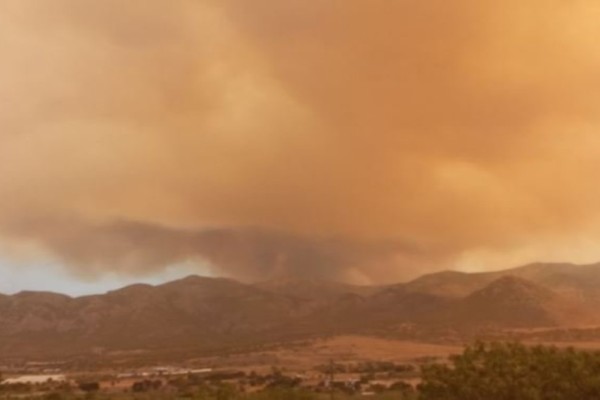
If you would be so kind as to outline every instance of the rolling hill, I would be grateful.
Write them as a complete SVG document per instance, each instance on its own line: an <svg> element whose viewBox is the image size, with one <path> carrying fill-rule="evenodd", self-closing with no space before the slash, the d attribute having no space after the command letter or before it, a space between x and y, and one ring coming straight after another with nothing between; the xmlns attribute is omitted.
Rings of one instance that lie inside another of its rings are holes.
<svg viewBox="0 0 600 400"><path fill-rule="evenodd" d="M291 279L248 284L226 279L194 276L157 286L138 284L103 294L74 298L60 294L41 292L23 292L10 296L0 295L0 352L5 355L52 354L81 354L95 349L120 350L146 349L212 349L261 344L310 336L345 333L394 331L397 326L411 326L462 331L469 330L556 327L571 327L598 322L596 310L600 303L600 265L579 266L567 264L533 264L511 270L482 273L443 272L424 276L407 283L378 287L355 286L333 282Z"/></svg>

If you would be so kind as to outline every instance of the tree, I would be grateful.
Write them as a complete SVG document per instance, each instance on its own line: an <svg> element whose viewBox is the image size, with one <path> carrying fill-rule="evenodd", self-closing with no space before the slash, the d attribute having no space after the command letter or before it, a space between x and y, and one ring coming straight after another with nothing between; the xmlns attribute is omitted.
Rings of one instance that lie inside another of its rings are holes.
<svg viewBox="0 0 600 400"><path fill-rule="evenodd" d="M101 385L97 382L83 382L79 384L79 389L87 393L91 393L99 391Z"/></svg>
<svg viewBox="0 0 600 400"><path fill-rule="evenodd" d="M422 382L419 388L422 400L529 400L600 399L600 352L585 352L546 346L530 347L515 343L494 343L490 344L478 343L473 346L467 347L463 354L452 357L449 364L433 364L422 368Z"/></svg>

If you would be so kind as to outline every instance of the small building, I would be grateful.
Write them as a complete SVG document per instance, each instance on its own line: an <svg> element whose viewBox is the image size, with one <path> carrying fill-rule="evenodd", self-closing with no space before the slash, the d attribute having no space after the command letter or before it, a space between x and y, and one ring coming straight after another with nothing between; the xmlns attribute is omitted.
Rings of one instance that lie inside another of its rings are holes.
<svg viewBox="0 0 600 400"><path fill-rule="evenodd" d="M61 374L62 375L26 375L15 377L8 378L0 382L1 385L22 384L40 384L50 382L66 382L67 380L66 376Z"/></svg>

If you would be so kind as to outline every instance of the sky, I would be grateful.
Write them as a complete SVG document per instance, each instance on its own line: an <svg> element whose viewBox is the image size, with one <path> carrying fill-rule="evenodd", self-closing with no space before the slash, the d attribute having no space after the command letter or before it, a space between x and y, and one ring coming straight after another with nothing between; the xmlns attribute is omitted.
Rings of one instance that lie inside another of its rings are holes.
<svg viewBox="0 0 600 400"><path fill-rule="evenodd" d="M12 261L0 260L0 293L9 295L18 293L22 291L37 291L61 293L74 297L104 293L134 284L142 283L156 285L193 275L211 276L210 271L204 269L197 265L187 265L183 264L170 266L157 273L141 276L129 276L110 272L91 279L83 277L74 276L60 264L21 264L15 265Z"/></svg>
<svg viewBox="0 0 600 400"><path fill-rule="evenodd" d="M162 0L5 0L0 5L0 255L4 291L45 286L74 293L103 290L129 281L160 281L192 272L252 281L294 276L368 283L395 282L442 269L478 271L510 267L536 261L600 262L600 187L596 182L600 163L600 46L600 4L594 0L428 0L318 0L175 0L166 5Z"/></svg>

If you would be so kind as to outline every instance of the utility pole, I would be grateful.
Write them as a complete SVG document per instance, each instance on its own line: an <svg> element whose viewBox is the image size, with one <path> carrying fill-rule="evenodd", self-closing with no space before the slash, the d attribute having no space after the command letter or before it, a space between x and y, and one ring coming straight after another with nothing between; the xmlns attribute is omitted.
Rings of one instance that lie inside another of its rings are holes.
<svg viewBox="0 0 600 400"><path fill-rule="evenodd" d="M335 364L331 358L329 368L329 375L330 395L330 400L334 400L334 389L335 369Z"/></svg>

